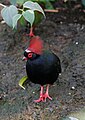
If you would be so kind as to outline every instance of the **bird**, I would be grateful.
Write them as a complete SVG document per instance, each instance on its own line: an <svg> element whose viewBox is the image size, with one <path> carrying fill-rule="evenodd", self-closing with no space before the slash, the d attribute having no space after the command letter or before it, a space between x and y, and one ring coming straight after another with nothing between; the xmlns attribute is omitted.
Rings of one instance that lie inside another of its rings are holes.
<svg viewBox="0 0 85 120"><path fill-rule="evenodd" d="M41 86L40 95L39 99L33 101L37 103L40 102L45 102L47 98L51 100L52 100L52 96L51 98L49 94L49 89L50 85L54 85L53 84L57 79L59 75L60 72L61 74L61 65L59 57L52 52L48 50L44 50L43 47L43 40L38 36L34 36L30 38L30 40L28 48L24 51L24 55L23 60L26 60L26 70L27 76L28 76L30 81L36 84L39 84ZM44 94L44 85L48 85L46 87L46 91Z"/></svg>

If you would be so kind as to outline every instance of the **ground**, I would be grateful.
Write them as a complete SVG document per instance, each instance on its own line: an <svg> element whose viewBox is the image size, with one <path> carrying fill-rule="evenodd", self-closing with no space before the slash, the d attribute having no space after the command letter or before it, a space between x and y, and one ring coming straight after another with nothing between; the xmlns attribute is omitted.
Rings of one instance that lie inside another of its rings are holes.
<svg viewBox="0 0 85 120"><path fill-rule="evenodd" d="M26 89L27 90L23 90L18 84L19 80L24 76L26 75L25 66L26 63L22 60L24 50L27 48L29 42L29 38L24 36L23 37L23 32L25 32L25 28L21 29L19 27L18 31L14 31L5 24L0 24L0 109L0 119L3 120L59 120L63 115L63 117L70 114L72 112L77 111L85 107L85 23L85 13L79 10L72 11L66 10L67 11L62 11L58 13L46 13L47 19L42 22L36 29L35 31L36 35L38 35L43 39L44 43L45 49L48 49L52 51L57 55L58 55L61 61L62 68L62 72L58 79L60 81L58 82L56 81L53 86L50 87L50 94L53 98L53 101L47 100L47 102L36 103L35 104L33 100L37 99L39 96L39 92L40 88L39 85L36 85L31 83L27 84Z"/></svg>

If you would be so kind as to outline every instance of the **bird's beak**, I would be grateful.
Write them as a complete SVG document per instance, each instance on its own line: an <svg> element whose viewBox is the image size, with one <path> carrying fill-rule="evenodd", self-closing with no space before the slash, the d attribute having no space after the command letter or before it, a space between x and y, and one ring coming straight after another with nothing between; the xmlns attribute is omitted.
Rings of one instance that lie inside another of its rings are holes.
<svg viewBox="0 0 85 120"><path fill-rule="evenodd" d="M27 61L27 58L25 57L24 56L22 60L24 61Z"/></svg>

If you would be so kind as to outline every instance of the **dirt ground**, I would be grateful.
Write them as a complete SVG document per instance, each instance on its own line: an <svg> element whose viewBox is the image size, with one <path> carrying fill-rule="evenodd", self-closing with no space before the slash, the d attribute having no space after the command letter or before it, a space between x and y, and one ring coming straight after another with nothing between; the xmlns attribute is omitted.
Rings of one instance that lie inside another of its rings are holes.
<svg viewBox="0 0 85 120"><path fill-rule="evenodd" d="M26 89L27 90L23 90L18 84L19 80L24 76L26 75L25 68L25 64L26 64L23 60L22 62L23 53L27 46L28 46L29 38L24 36L23 38L23 32L25 32L25 28L19 28L17 32L12 30L5 24L1 24L0 22L0 120L58 120L62 117L66 116L72 112L77 111L85 107L85 13L79 10L74 11L70 11L66 10L68 11L62 11L58 13L46 13L47 19L42 22L36 29L35 31L36 35L39 35L43 39L45 47L45 49L48 49L52 51L60 57L62 68L62 73L59 77L59 83L56 81L53 86L50 87L50 94L53 98L53 101L47 100L47 102L36 103L32 102L39 97L39 93L40 87L39 85L31 84L32 83L27 84Z"/></svg>

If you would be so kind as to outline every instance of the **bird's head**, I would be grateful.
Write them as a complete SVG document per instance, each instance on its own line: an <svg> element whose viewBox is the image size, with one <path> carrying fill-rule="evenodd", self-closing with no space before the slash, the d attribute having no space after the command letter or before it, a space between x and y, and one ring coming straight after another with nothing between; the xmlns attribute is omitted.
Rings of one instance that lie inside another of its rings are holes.
<svg viewBox="0 0 85 120"><path fill-rule="evenodd" d="M31 38L30 41L28 48L25 50L23 60L28 60L28 59L32 60L38 57L42 54L43 48L43 42L39 36L35 36Z"/></svg>

